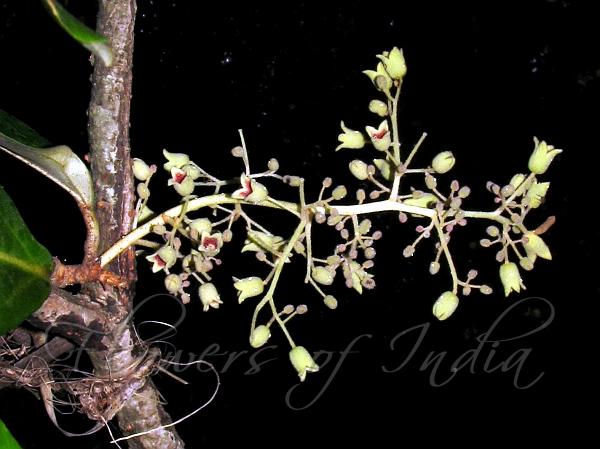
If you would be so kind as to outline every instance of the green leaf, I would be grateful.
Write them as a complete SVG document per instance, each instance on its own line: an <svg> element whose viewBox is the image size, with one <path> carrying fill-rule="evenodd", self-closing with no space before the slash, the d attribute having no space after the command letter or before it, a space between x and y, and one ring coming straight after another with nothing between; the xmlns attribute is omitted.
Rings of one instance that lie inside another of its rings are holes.
<svg viewBox="0 0 600 449"><path fill-rule="evenodd" d="M48 250L37 242L28 229L11 199L0 185L0 336L17 326L42 305L50 292L50 279L52 267L52 259Z"/></svg>
<svg viewBox="0 0 600 449"><path fill-rule="evenodd" d="M21 449L21 447L13 437L1 419L0 422L0 449Z"/></svg>
<svg viewBox="0 0 600 449"><path fill-rule="evenodd" d="M36 148L17 141L0 131L0 149L19 159L37 170L58 184L70 193L79 204L84 204L91 209L93 204L93 187L91 175L88 169L81 159L68 147L63 145L49 148Z"/></svg>
<svg viewBox="0 0 600 449"><path fill-rule="evenodd" d="M40 148L47 147L51 145L49 141L37 133L37 132L21 121L0 109L0 132L3 133L9 137L31 147Z"/></svg>
<svg viewBox="0 0 600 449"><path fill-rule="evenodd" d="M42 0L48 11L55 20L70 36L90 51L96 56L102 59L103 63L107 66L112 65L113 55L112 50L107 43L106 38L98 34L81 22L66 10L61 4L54 0Z"/></svg>

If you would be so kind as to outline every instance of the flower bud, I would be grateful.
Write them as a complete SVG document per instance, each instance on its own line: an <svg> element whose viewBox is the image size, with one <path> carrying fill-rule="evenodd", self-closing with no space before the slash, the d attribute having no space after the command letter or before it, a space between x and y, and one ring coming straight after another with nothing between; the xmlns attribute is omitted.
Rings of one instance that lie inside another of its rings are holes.
<svg viewBox="0 0 600 449"><path fill-rule="evenodd" d="M164 169L170 172L173 167L180 168L187 164L189 161L189 156L185 154L181 153L171 153L166 150L163 150L163 154L168 162L163 165Z"/></svg>
<svg viewBox="0 0 600 449"><path fill-rule="evenodd" d="M530 157L528 166L530 171L536 175L540 175L546 172L550 165L554 157L563 151L559 149L555 149L552 145L548 145L545 141L539 141L534 137L535 149Z"/></svg>
<svg viewBox="0 0 600 449"><path fill-rule="evenodd" d="M536 181L534 181L527 191L526 196L528 203L531 208L538 208L541 204L550 186L550 182L539 183Z"/></svg>
<svg viewBox="0 0 600 449"><path fill-rule="evenodd" d="M265 325L258 325L252 332L250 336L250 345L254 348L258 348L264 345L270 337L271 335L270 329Z"/></svg>
<svg viewBox="0 0 600 449"><path fill-rule="evenodd" d="M523 244L529 259L533 262L535 261L535 257L538 256L544 259L551 260L552 256L550 250L541 237L532 232L529 232L524 235L525 240L527 240Z"/></svg>
<svg viewBox="0 0 600 449"><path fill-rule="evenodd" d="M416 206L420 207L431 208L439 200L434 194L426 193L416 198L409 198L404 200L403 202L408 205Z"/></svg>
<svg viewBox="0 0 600 449"><path fill-rule="evenodd" d="M164 283L167 290L168 291L173 294L177 294L181 291L183 282L180 276L176 274L169 274L169 275L165 277Z"/></svg>
<svg viewBox="0 0 600 449"><path fill-rule="evenodd" d="M234 283L234 287L238 290L238 300L240 304L247 298L256 296L262 294L264 290L264 284L261 278L257 277L249 277L239 280Z"/></svg>
<svg viewBox="0 0 600 449"><path fill-rule="evenodd" d="M444 320L448 318L453 314L457 307L459 302L457 295L450 291L446 291L437 299L433 306L433 313L436 318L440 320Z"/></svg>
<svg viewBox="0 0 600 449"><path fill-rule="evenodd" d="M317 282L323 285L332 285L334 278L334 272L322 266L318 266L313 268L311 274L312 278Z"/></svg>
<svg viewBox="0 0 600 449"><path fill-rule="evenodd" d="M514 189L516 189L525 181L526 177L524 174L519 173L519 174L514 175L511 179L509 183Z"/></svg>
<svg viewBox="0 0 600 449"><path fill-rule="evenodd" d="M372 100L369 104L369 111L370 111L380 116L380 117L384 117L388 115L388 109L387 104L380 100Z"/></svg>
<svg viewBox="0 0 600 449"><path fill-rule="evenodd" d="M210 307L215 308L219 308L219 305L223 303L220 299L220 296L214 284L208 282L203 284L199 288L198 293L201 301L203 305L203 311L208 311Z"/></svg>
<svg viewBox="0 0 600 449"><path fill-rule="evenodd" d="M140 181L145 181L152 175L152 171L148 165L142 160L134 157L132 166L134 177Z"/></svg>
<svg viewBox="0 0 600 449"><path fill-rule="evenodd" d="M521 288L525 289L518 267L515 263L511 262L504 262L500 267L500 278L504 288L505 296L507 296L513 291L519 293Z"/></svg>
<svg viewBox="0 0 600 449"><path fill-rule="evenodd" d="M368 167L366 163L360 160L352 160L349 165L349 169L353 176L360 180L364 180L368 178Z"/></svg>
<svg viewBox="0 0 600 449"><path fill-rule="evenodd" d="M191 221L189 224L190 229L198 233L198 235L202 235L205 232L210 234L212 230L212 224L210 220L206 218L201 218Z"/></svg>
<svg viewBox="0 0 600 449"><path fill-rule="evenodd" d="M392 166L391 165L388 161L381 159L374 159L373 162L380 172L383 178L389 181L393 178Z"/></svg>
<svg viewBox="0 0 600 449"><path fill-rule="evenodd" d="M202 171L196 164L192 163L188 163L182 167L182 170L193 180L195 180L201 177L203 172Z"/></svg>
<svg viewBox="0 0 600 449"><path fill-rule="evenodd" d="M392 79L400 80L406 75L407 69L404 56L403 55L403 51L395 47L389 52L389 54L385 51L383 55L376 55L383 63L386 71Z"/></svg>
<svg viewBox="0 0 600 449"><path fill-rule="evenodd" d="M344 198L347 194L347 190L345 186L341 185L335 188L332 193L332 196L334 200L340 200Z"/></svg>
<svg viewBox="0 0 600 449"><path fill-rule="evenodd" d="M312 372L316 372L319 370L319 366L315 362L309 352L302 346L295 346L289 353L290 360L293 366L298 373L301 383L306 379L306 374Z"/></svg>
<svg viewBox="0 0 600 449"><path fill-rule="evenodd" d="M325 305L330 309L336 309L338 305L338 303L335 297L331 295L326 295L323 300Z"/></svg>
<svg viewBox="0 0 600 449"><path fill-rule="evenodd" d="M456 161L454 156L451 151L445 151L440 153L435 156L432 162L432 167L434 171L440 174L446 173L452 169Z"/></svg>
<svg viewBox="0 0 600 449"><path fill-rule="evenodd" d="M346 127L343 121L341 123L341 127L344 132L338 135L338 140L342 143L336 147L335 152L343 148L354 149L358 149L363 148L365 143L364 136L358 131L352 130Z"/></svg>
<svg viewBox="0 0 600 449"><path fill-rule="evenodd" d="M136 191L139 198L143 200L147 199L150 195L150 191L148 187L145 183L139 183L136 187Z"/></svg>

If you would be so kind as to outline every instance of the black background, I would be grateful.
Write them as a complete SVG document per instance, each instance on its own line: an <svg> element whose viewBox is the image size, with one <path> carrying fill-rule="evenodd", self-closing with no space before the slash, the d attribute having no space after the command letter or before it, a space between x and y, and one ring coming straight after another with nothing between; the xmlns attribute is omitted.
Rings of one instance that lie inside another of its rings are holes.
<svg viewBox="0 0 600 449"><path fill-rule="evenodd" d="M226 305L204 314L197 300L188 305L186 319L171 342L185 354L199 355L216 343L225 356L206 356L221 372L222 387L213 403L177 428L189 447L214 447L237 443L258 446L333 444L343 446L367 438L369 445L450 442L469 446L499 440L536 442L561 436L576 440L590 432L583 407L597 398L591 365L596 356L597 278L596 172L600 58L593 2L561 1L487 2L304 2L235 4L149 0L139 2L135 50L131 134L133 155L159 164L162 148L189 153L200 165L222 177L238 176L242 167L228 153L238 142L237 129L243 128L253 167L265 166L269 157L278 157L284 173L304 175L313 196L325 175L358 188L345 172L346 164L359 153L334 151L341 118L352 128L379 123L365 108L376 92L361 71L376 66L375 55L396 45L404 49L409 70L403 90L400 126L405 149L425 130L429 136L416 162L425 166L436 152L452 148L459 162L451 175L473 189L468 208L492 209L492 197L484 190L487 179L505 184L515 172L525 171L535 135L565 150L544 178L552 181L547 203L529 218L532 227L554 213L558 222L546 236L555 260L539 262L534 272L524 274L527 292L504 299L491 251L472 247L483 235L484 226L473 222L453 240L455 258L462 273L473 267L497 290L489 297L474 294L464 299L454 317L442 324L431 318L431 304L451 282L444 272L433 278L426 272L432 249L424 244L410 261L401 256L402 248L414 238L415 219L401 227L395 216L374 219L385 238L377 244L376 290L361 296L337 286L340 308L333 312L322 306L317 295L301 285L301 266L284 275L279 303L308 304L310 312L290 325L296 340L313 351L332 351L336 363L351 341L360 338L335 375L333 361L292 393L292 403L298 407L310 402L333 377L318 401L302 411L286 406L286 395L298 380L288 362L284 337L277 332L269 343L279 346L257 356L257 360L277 359L264 365L258 374L248 375L251 353L242 354L225 370L226 358L246 350L252 303L237 306L229 277L264 273L252 256L239 257L233 244L222 253L224 262L216 275ZM86 117L91 69L85 50L70 40L51 20L38 2L0 1L0 107L25 121L53 142L68 144L82 157L86 152ZM79 262L84 232L76 207L66 193L4 154L0 156L0 183L6 188L39 241L62 260ZM512 304L528 296L547 299L523 301L504 319L497 335L518 336L548 320L551 302L555 317L545 330L498 346L492 365L505 361L518 350L531 350L518 378L522 386L542 372L546 373L531 389L514 388L515 371L486 373L483 366L492 346L485 345L472 372L461 370L446 386L433 387L421 365L429 353L448 352L438 379L447 378L450 362L478 344L476 339ZM64 438L47 419L41 403L24 391L0 392L0 415L26 449L49 446L111 448L106 431L79 439ZM194 385L182 386L163 376L156 377L174 418L188 413L209 397L215 382L211 374L188 370L181 374ZM427 335L409 363L395 374L381 372L403 362L415 339L392 351L389 343L400 331L431 322ZM180 309L171 301L152 300L139 311L137 322L150 319L174 322ZM161 280L141 261L138 301L162 290ZM159 210L177 199L161 185L164 179L154 182L151 208ZM89 24L94 24L95 2L69 1L66 6ZM281 234L291 234L294 222L259 212L258 217ZM66 415L60 419L66 430L82 428L80 422ZM326 237L318 245L323 256L334 246ZM292 198L287 190L270 184L270 191Z"/></svg>

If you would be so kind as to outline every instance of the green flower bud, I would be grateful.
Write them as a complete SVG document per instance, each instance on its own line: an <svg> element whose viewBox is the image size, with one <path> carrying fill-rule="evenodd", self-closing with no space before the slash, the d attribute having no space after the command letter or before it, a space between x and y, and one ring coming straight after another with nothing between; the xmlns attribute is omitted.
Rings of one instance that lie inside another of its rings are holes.
<svg viewBox="0 0 600 449"><path fill-rule="evenodd" d="M196 164L192 163L188 163L182 167L182 170L193 180L195 180L201 177L203 172L202 171Z"/></svg>
<svg viewBox="0 0 600 449"><path fill-rule="evenodd" d="M150 194L150 191L148 187L145 183L139 183L136 187L136 191L139 198L143 200L149 198Z"/></svg>
<svg viewBox="0 0 600 449"><path fill-rule="evenodd" d="M336 309L338 305L338 303L335 297L331 295L326 295L323 300L325 305L330 309Z"/></svg>
<svg viewBox="0 0 600 449"><path fill-rule="evenodd" d="M210 220L206 218L201 218L191 221L189 224L190 229L198 233L198 235L202 235L205 232L210 234L212 230L212 224Z"/></svg>
<svg viewBox="0 0 600 449"><path fill-rule="evenodd" d="M254 348L258 348L262 346L267 342L271 335L270 329L265 325L258 325L252 332L250 336L250 345Z"/></svg>
<svg viewBox="0 0 600 449"><path fill-rule="evenodd" d="M302 346L295 346L289 353L291 363L298 373L301 383L306 379L306 374L312 372L316 372L319 370L319 366L315 362L309 352Z"/></svg>
<svg viewBox="0 0 600 449"><path fill-rule="evenodd" d="M433 194L429 193L425 193L416 198L408 198L403 201L405 204L415 206L429 208L433 207L438 200L438 198Z"/></svg>
<svg viewBox="0 0 600 449"><path fill-rule="evenodd" d="M173 167L180 168L187 164L189 161L189 156L185 154L181 153L171 153L166 150L163 150L163 154L168 162L163 165L164 169L170 172Z"/></svg>
<svg viewBox="0 0 600 449"><path fill-rule="evenodd" d="M349 169L353 176L360 180L364 180L368 178L368 167L366 163L360 160L352 160L349 165Z"/></svg>
<svg viewBox="0 0 600 449"><path fill-rule="evenodd" d="M181 278L179 275L175 274L169 274L169 275L165 277L164 283L167 290L168 291L173 294L176 294L180 292L182 288L183 283Z"/></svg>
<svg viewBox="0 0 600 449"><path fill-rule="evenodd" d="M387 104L380 100L372 100L369 104L369 111L370 111L376 114L381 117L384 117L388 115L388 109Z"/></svg>
<svg viewBox="0 0 600 449"><path fill-rule="evenodd" d="M378 128L376 128L369 126L366 127L367 134L368 134L374 147L379 151L386 151L390 147L391 143L391 138L388 125L387 120L383 120L380 124Z"/></svg>
<svg viewBox="0 0 600 449"><path fill-rule="evenodd" d="M264 290L264 284L261 278L257 277L250 277L235 281L234 286L238 291L238 300L240 304L247 298L256 296L262 294Z"/></svg>
<svg viewBox="0 0 600 449"><path fill-rule="evenodd" d="M199 288L198 292L202 305L203 303L203 311L207 311L211 308L219 308L219 305L223 303L214 284L208 282L203 284Z"/></svg>
<svg viewBox="0 0 600 449"><path fill-rule="evenodd" d="M133 169L133 173L136 179L140 181L145 181L152 175L152 171L150 167L142 160L134 157L132 165Z"/></svg>
<svg viewBox="0 0 600 449"><path fill-rule="evenodd" d="M331 285L334 280L334 273L333 271L322 266L318 266L313 268L311 274L312 278L317 282L323 285Z"/></svg>
<svg viewBox="0 0 600 449"><path fill-rule="evenodd" d="M456 161L454 156L451 151L445 151L440 153L435 156L432 162L432 167L434 171L440 174L446 173L452 169Z"/></svg>
<svg viewBox="0 0 600 449"><path fill-rule="evenodd" d="M381 159L374 159L373 161L374 165L378 168L383 178L387 180L391 180L393 177L392 167L390 163L388 161Z"/></svg>
<svg viewBox="0 0 600 449"><path fill-rule="evenodd" d="M364 147L365 143L364 136L358 131L352 130L346 127L343 121L341 123L341 127L344 132L338 135L338 140L342 143L336 147L335 152L343 148L354 149L359 149Z"/></svg>
<svg viewBox="0 0 600 449"><path fill-rule="evenodd" d="M400 80L406 75L407 69L404 56L403 55L403 51L395 47L389 52L390 53L386 52L382 55L376 55L383 63L386 71L392 79Z"/></svg>
<svg viewBox="0 0 600 449"><path fill-rule="evenodd" d="M344 198L347 194L347 190L345 186L341 185L335 188L332 193L332 196L334 200L340 200Z"/></svg>
<svg viewBox="0 0 600 449"><path fill-rule="evenodd" d="M525 181L526 177L524 174L519 173L519 174L514 175L511 179L509 183L514 189L516 189Z"/></svg>
<svg viewBox="0 0 600 449"><path fill-rule="evenodd" d="M500 278L504 288L505 296L507 296L513 291L519 293L521 288L525 289L518 267L515 263L511 262L504 262L500 267Z"/></svg>
<svg viewBox="0 0 600 449"><path fill-rule="evenodd" d="M538 208L545 196L550 186L550 182L539 183L535 180L534 182L527 191L526 197L531 208Z"/></svg>
<svg viewBox="0 0 600 449"><path fill-rule="evenodd" d="M540 257L547 260L551 260L552 256L550 251L548 247L541 237L532 232L527 232L524 236L526 243L522 243L525 249L529 259L533 262L535 261L535 257L539 256Z"/></svg>
<svg viewBox="0 0 600 449"><path fill-rule="evenodd" d="M545 141L539 141L534 136L535 149L530 157L528 166L530 171L536 175L540 175L546 172L550 165L554 157L563 151L559 149L555 149L552 145L548 145Z"/></svg>
<svg viewBox="0 0 600 449"><path fill-rule="evenodd" d="M453 314L457 307L459 303L459 299L456 294L450 291L446 291L437 299L433 306L433 313L436 318L440 320L445 320Z"/></svg>

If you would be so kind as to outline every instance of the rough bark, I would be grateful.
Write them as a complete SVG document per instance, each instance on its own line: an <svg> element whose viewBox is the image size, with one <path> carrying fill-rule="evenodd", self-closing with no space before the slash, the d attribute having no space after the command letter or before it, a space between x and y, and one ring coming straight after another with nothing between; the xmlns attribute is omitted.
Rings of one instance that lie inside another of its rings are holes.
<svg viewBox="0 0 600 449"><path fill-rule="evenodd" d="M92 175L95 183L96 209L100 232L99 250L102 251L130 231L134 216L134 189L131 168L129 134L134 28L136 5L135 0L100 0L97 31L107 38L114 52L114 60L111 67L107 67L98 59L94 61L94 68L88 126ZM112 328L103 341L109 349L102 351L89 351L98 375L110 374L114 376L131 368L143 351L128 320L132 308L133 282L135 275L135 263L133 250L123 252L109 268L118 275L131 281L129 287L119 289L97 283L87 286L85 292L106 305L106 310L111 316ZM120 428L127 435L146 431L171 421L159 402L159 396L152 382L148 381L124 405L118 415ZM172 427L128 440L131 449L168 449L183 448L183 444Z"/></svg>

